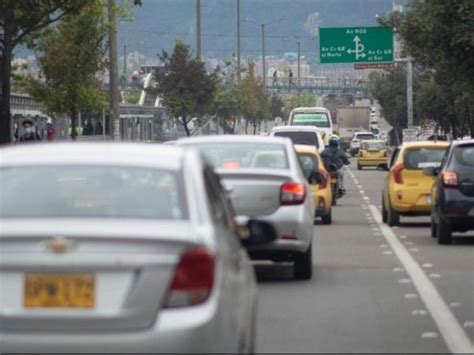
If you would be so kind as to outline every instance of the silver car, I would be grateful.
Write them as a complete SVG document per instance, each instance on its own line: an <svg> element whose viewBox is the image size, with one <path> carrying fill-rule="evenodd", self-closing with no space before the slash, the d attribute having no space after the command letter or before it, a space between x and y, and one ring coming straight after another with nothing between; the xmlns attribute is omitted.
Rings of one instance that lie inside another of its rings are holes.
<svg viewBox="0 0 474 355"><path fill-rule="evenodd" d="M243 219L237 224L224 192L212 168L202 162L197 152L175 147L123 144L100 144L87 143L41 145L7 148L0 151L0 352L123 352L127 353L148 352L219 352L223 353L252 352L254 344L257 292L253 268L243 247L274 240L277 235L271 224Z"/></svg>
<svg viewBox="0 0 474 355"><path fill-rule="evenodd" d="M227 135L179 139L177 144L196 147L214 167L221 178L233 204L236 214L249 216L270 222L275 226L278 234L278 239L270 244L249 248L249 254L254 259L272 260L279 262L294 261L294 276L298 279L309 279L312 275L312 243L314 216L314 206L311 198L310 187L305 178L298 159L290 139L273 137L244 136Z"/></svg>

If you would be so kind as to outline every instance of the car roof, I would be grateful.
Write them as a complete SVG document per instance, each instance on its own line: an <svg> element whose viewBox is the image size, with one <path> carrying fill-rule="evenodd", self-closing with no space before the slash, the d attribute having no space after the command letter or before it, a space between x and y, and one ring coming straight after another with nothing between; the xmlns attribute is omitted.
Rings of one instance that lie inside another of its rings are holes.
<svg viewBox="0 0 474 355"><path fill-rule="evenodd" d="M312 132L316 132L321 133L321 130L315 126L301 126L293 125L289 125L287 126L278 126L273 128L271 132L279 132L292 131L299 132L297 131Z"/></svg>
<svg viewBox="0 0 474 355"><path fill-rule="evenodd" d="M364 132L357 132L353 133L356 135L361 134L369 134L374 135L374 133L372 132L366 131L362 131Z"/></svg>
<svg viewBox="0 0 474 355"><path fill-rule="evenodd" d="M474 144L474 139L460 139L462 140L458 140L452 141L453 146L468 145Z"/></svg>
<svg viewBox="0 0 474 355"><path fill-rule="evenodd" d="M413 141L409 142L403 142L401 146L403 149L421 147L419 148L426 147L448 147L450 143L446 141Z"/></svg>
<svg viewBox="0 0 474 355"><path fill-rule="evenodd" d="M287 138L281 137L268 136L242 135L215 135L211 136L207 136L191 137L180 138L177 143L179 145L183 145L203 143L247 143L278 144L285 145L291 141Z"/></svg>
<svg viewBox="0 0 474 355"><path fill-rule="evenodd" d="M1 149L0 162L0 167L5 166L48 165L81 165L88 164L146 166L165 169L178 170L182 167L184 158L186 154L193 154L184 149L175 146L151 144L127 143L114 143L110 142L96 143L83 142L77 143L67 142L69 143L46 143L17 145Z"/></svg>
<svg viewBox="0 0 474 355"><path fill-rule="evenodd" d="M297 111L310 112L322 112L326 113L330 111L327 108L323 107L297 107L292 110L293 112Z"/></svg>
<svg viewBox="0 0 474 355"><path fill-rule="evenodd" d="M386 143L382 140L362 140L361 143L381 143L385 144Z"/></svg>

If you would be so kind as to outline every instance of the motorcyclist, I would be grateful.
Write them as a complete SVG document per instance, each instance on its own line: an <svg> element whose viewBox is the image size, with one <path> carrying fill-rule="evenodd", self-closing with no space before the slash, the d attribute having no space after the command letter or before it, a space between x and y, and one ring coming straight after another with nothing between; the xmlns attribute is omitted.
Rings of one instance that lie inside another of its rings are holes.
<svg viewBox="0 0 474 355"><path fill-rule="evenodd" d="M339 177L338 181L340 193L345 194L344 176L345 166L351 164L344 152L340 147L340 139L337 135L333 135L329 138L328 147L320 154L326 167L330 171L329 166L333 165L337 172Z"/></svg>

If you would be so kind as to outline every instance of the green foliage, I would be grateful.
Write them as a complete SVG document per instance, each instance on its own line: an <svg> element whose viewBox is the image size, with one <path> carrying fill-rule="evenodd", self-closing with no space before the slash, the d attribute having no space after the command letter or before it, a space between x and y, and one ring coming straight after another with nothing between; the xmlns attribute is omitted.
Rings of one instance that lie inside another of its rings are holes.
<svg viewBox="0 0 474 355"><path fill-rule="evenodd" d="M97 112L106 107L106 96L101 90L96 75L104 66L104 40L106 32L106 25L103 4L101 0L89 0L84 8L77 15L64 17L56 27L44 32L42 37L38 42L38 64L41 71L39 78L30 77L27 86L27 91L39 101L43 103L47 111L51 114L68 114L72 121L72 138L76 135L75 128L78 112Z"/></svg>
<svg viewBox="0 0 474 355"><path fill-rule="evenodd" d="M133 104L138 104L140 99L141 93L140 91L133 91L125 93L125 97L124 98L126 103Z"/></svg>
<svg viewBox="0 0 474 355"><path fill-rule="evenodd" d="M175 45L174 51L171 56L164 50L160 57L165 66L165 70L155 73L156 87L150 90L152 93L160 95L163 99L163 104L170 114L177 119L179 123L183 126L188 137L191 133L188 126L193 117L209 113L212 111L217 79L216 74L208 74L205 69L204 64L201 60L191 57L189 46L181 41L177 41Z"/></svg>
<svg viewBox="0 0 474 355"><path fill-rule="evenodd" d="M241 110L240 106L241 102L241 89L236 83L232 83L227 86L220 85L217 90L215 96L214 102L215 108L215 112L217 116L223 119L224 126L225 132L233 134L240 115Z"/></svg>
<svg viewBox="0 0 474 355"><path fill-rule="evenodd" d="M270 102L271 118L276 119L274 118L279 117L283 118L283 113L284 103L281 97L275 94L271 96Z"/></svg>
<svg viewBox="0 0 474 355"><path fill-rule="evenodd" d="M270 110L269 99L262 81L257 79L255 75L255 64L249 61L248 65L247 74L242 81L242 110L244 116L253 127L255 133L258 126L261 122L263 122L269 118Z"/></svg>
<svg viewBox="0 0 474 355"><path fill-rule="evenodd" d="M282 112L283 117L282 117L285 122L288 120L290 113L294 108L301 107L312 107L316 106L317 100L317 96L309 94L303 95L293 95L286 98L284 102L284 106Z"/></svg>

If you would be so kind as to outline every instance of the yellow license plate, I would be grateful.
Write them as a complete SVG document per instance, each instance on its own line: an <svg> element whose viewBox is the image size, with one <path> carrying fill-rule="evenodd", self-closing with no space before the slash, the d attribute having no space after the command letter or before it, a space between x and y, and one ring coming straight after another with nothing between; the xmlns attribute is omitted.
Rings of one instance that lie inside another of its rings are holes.
<svg viewBox="0 0 474 355"><path fill-rule="evenodd" d="M95 278L93 274L45 274L29 273L25 275L24 284L24 306L27 308L93 308L95 303Z"/></svg>

